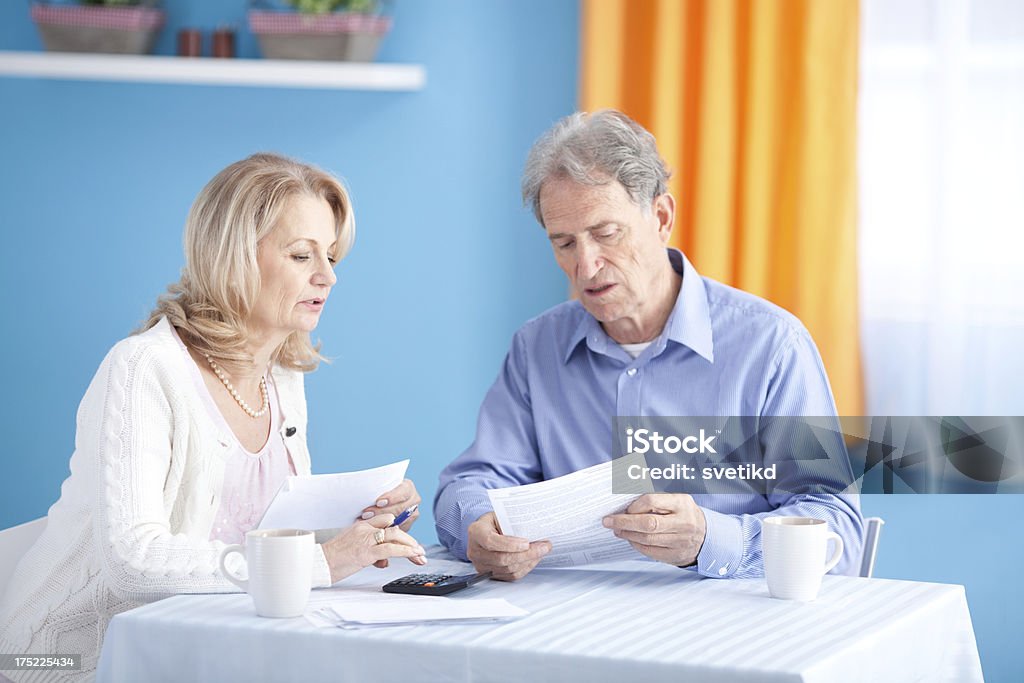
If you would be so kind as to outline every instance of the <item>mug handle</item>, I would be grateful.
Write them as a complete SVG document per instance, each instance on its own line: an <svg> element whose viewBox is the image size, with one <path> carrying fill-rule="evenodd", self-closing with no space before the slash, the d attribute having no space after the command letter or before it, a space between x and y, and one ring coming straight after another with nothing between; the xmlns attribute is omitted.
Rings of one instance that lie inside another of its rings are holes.
<svg viewBox="0 0 1024 683"><path fill-rule="evenodd" d="M222 573L229 581L242 589L243 591L248 592L249 588L249 584L248 580L244 580L233 574L227 567L224 560L232 553L238 553L245 559L244 546L237 544L233 544L224 548L220 555L219 562L219 566Z"/></svg>
<svg viewBox="0 0 1024 683"><path fill-rule="evenodd" d="M832 555L826 563L824 569L823 573L827 574L831 570L837 565L841 558L844 548L844 543L841 537L837 533L829 531L826 537L826 545L829 539L835 542L835 549Z"/></svg>

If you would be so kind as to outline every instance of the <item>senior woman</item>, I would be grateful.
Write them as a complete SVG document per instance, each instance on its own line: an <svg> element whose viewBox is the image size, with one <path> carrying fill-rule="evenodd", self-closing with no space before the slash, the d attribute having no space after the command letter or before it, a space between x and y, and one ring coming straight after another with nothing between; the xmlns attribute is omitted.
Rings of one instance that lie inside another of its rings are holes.
<svg viewBox="0 0 1024 683"><path fill-rule="evenodd" d="M195 200L185 225L185 264L180 281L169 288L141 330L113 346L97 372L80 404L71 473L49 513L45 532L20 563L0 604L0 653L84 654L81 672L4 672L15 680L92 680L107 621L118 612L173 594L237 591L218 571L218 556L225 544L238 542L256 525L282 481L290 474L310 474L303 378L322 358L310 340L336 279L334 268L353 243L354 225L349 197L340 182L322 170L275 155L258 154L229 166L212 179ZM403 529L388 526L397 513L421 499L409 480L386 492L341 534L314 548L313 586L328 586L372 563L385 567L388 558L404 557L424 565L424 549Z"/></svg>

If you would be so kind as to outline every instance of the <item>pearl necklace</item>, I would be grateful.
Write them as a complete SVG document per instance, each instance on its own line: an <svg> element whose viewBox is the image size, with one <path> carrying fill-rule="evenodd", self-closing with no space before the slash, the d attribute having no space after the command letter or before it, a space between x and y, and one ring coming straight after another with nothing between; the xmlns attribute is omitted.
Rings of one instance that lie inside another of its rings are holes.
<svg viewBox="0 0 1024 683"><path fill-rule="evenodd" d="M216 375L222 382L241 409L252 418L256 419L264 415L267 411L269 407L269 401L265 375L261 377L259 387L262 399L262 403L261 407L258 411L253 409L249 405L239 394L218 364L213 359L209 354L203 353L208 362Z"/></svg>

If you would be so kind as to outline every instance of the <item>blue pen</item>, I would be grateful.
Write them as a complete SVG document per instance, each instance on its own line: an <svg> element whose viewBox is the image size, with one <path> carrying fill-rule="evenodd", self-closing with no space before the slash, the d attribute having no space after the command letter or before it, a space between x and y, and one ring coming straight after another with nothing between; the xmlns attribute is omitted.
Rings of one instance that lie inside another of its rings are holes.
<svg viewBox="0 0 1024 683"><path fill-rule="evenodd" d="M399 514L389 526L390 527L396 527L408 520L418 509L418 504L416 504Z"/></svg>

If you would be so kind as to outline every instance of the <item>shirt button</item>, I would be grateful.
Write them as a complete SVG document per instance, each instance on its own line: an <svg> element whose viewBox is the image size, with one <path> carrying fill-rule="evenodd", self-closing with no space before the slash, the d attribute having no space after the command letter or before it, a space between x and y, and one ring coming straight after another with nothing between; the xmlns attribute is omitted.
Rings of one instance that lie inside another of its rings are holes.
<svg viewBox="0 0 1024 683"><path fill-rule="evenodd" d="M728 570L726 566L722 566L718 571L719 576L724 576L727 574Z"/></svg>
<svg viewBox="0 0 1024 683"><path fill-rule="evenodd" d="M631 368L627 371L627 375L631 377L635 376L637 372L637 368Z"/></svg>

